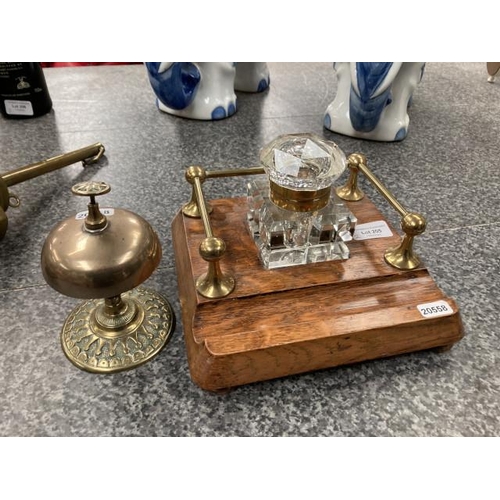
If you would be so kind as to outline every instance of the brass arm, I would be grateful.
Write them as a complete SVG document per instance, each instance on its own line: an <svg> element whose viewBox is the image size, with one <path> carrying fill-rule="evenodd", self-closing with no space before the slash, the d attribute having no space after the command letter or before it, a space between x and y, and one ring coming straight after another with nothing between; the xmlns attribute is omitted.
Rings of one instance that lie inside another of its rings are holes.
<svg viewBox="0 0 500 500"><path fill-rule="evenodd" d="M365 195L357 185L358 172L361 171L382 195L401 216L401 227L405 234L397 247L389 248L384 255L385 261L392 266L399 269L410 270L415 268L420 264L420 260L418 256L413 250L413 243L414 237L423 233L426 227L426 220L421 214L408 211L394 196L386 187L371 171L367 165L366 157L363 154L351 154L348 158L348 165L350 169L350 175L346 185L339 187L336 191L338 196L343 199L349 201L360 201Z"/></svg>
<svg viewBox="0 0 500 500"><path fill-rule="evenodd" d="M238 169L226 169L209 171L204 169L201 167L189 167L192 168L198 168L202 170L204 174L200 175L200 183L204 183L205 179L214 178L251 175L265 174L265 171L263 167L253 167ZM189 217L198 218L201 216L196 200L195 186L188 178L189 168L186 174L186 178L193 186L193 188L190 201L182 208L183 214ZM212 213L212 208L208 202L206 206L208 214Z"/></svg>
<svg viewBox="0 0 500 500"><path fill-rule="evenodd" d="M104 147L100 142L95 144L64 154L18 168L0 175L0 241L4 237L8 228L8 221L6 212L9 207L16 208L20 205L20 201L17 196L9 191L9 187L26 181L58 169L68 166L82 160L83 166L96 162L101 158L105 151Z"/></svg>
<svg viewBox="0 0 500 500"><path fill-rule="evenodd" d="M208 263L208 271L199 277L196 281L196 290L203 296L209 298L220 298L229 295L233 290L235 286L235 279L228 273L224 274L221 269L220 264L220 260L223 256L226 250L225 242L220 238L214 237L209 218L209 212L207 208L202 189L202 183L206 177L206 172L201 166L191 166L186 172L186 179L193 187L193 196L203 223L206 237L201 243L199 247L200 256Z"/></svg>

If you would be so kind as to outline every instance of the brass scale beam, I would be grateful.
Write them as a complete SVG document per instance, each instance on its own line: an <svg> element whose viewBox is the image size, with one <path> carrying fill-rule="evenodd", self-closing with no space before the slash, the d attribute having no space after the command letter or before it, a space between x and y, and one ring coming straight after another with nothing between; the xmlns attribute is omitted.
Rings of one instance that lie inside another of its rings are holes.
<svg viewBox="0 0 500 500"><path fill-rule="evenodd" d="M8 219L5 213L9 207L16 208L20 206L20 199L14 194L10 192L8 188L12 186L75 163L82 161L84 166L97 162L103 156L105 149L101 143L95 143L95 144L67 153L25 166L0 175L0 241L5 236L8 226Z"/></svg>
<svg viewBox="0 0 500 500"><path fill-rule="evenodd" d="M235 284L234 277L221 271L220 261L226 250L226 246L223 240L214 236L209 219L209 213L213 210L205 200L202 189L202 183L207 179L212 178L264 174L264 167L253 167L240 169L209 171L200 166L190 166L186 172L186 180L193 186L191 199L182 209L183 214L189 217L202 219L206 236L199 248L200 255L208 264L208 271L197 279L196 286L198 293L207 298L219 298L227 296L233 291ZM345 185L336 189L337 195L347 201L359 201L365 196L357 184L359 171L361 171L380 193L402 217L401 225L404 235L399 245L388 249L384 255L385 261L390 265L398 269L409 270L416 268L420 263L420 259L413 250L413 243L414 237L423 233L426 227L426 219L420 214L406 210L385 186L368 168L366 156L356 153L348 156L349 177Z"/></svg>

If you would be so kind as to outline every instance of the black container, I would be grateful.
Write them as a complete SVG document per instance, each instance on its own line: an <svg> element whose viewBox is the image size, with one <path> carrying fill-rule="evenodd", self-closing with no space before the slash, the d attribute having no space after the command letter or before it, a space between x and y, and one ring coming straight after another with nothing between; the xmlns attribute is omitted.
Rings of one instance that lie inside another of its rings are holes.
<svg viewBox="0 0 500 500"><path fill-rule="evenodd" d="M0 62L0 111L5 118L31 118L43 115L49 112L52 108L52 101L46 83L42 68L39 62Z"/></svg>

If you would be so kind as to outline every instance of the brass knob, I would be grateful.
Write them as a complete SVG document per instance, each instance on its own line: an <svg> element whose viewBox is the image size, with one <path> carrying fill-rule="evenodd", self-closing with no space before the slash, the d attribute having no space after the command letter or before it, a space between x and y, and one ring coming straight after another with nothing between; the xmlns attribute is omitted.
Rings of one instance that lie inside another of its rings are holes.
<svg viewBox="0 0 500 500"><path fill-rule="evenodd" d="M94 181L82 182L75 185L71 188L72 193L78 196L90 196L90 202L88 205L88 214L85 220L85 228L90 231L93 231L103 229L107 224L106 216L100 212L99 207L95 200L95 197L109 193L111 189L109 185L104 182Z"/></svg>
<svg viewBox="0 0 500 500"><path fill-rule="evenodd" d="M387 249L384 255L385 261L394 267L405 270L410 270L420 266L420 259L413 249L413 245L414 237L422 234L426 228L426 220L420 213L409 212L402 218L401 227L405 234L398 246Z"/></svg>
<svg viewBox="0 0 500 500"><path fill-rule="evenodd" d="M73 363L84 370L95 372L112 372L132 368L148 360L159 352L169 339L174 326L174 314L168 301L156 292L138 287L152 274L160 262L162 254L159 239L150 224L137 214L124 209L107 209L108 216L103 215L94 198L110 192L110 186L102 182L91 181L74 185L71 192L79 196L91 196L87 214L83 222L79 216L71 217L56 225L44 243L41 262L44 278L51 287L65 295L89 300L73 310L64 324L61 336L64 352Z"/></svg>
<svg viewBox="0 0 500 500"><path fill-rule="evenodd" d="M73 194L81 196L89 196L93 197L109 193L111 189L107 183L100 181L88 181L79 183L73 186L71 190Z"/></svg>

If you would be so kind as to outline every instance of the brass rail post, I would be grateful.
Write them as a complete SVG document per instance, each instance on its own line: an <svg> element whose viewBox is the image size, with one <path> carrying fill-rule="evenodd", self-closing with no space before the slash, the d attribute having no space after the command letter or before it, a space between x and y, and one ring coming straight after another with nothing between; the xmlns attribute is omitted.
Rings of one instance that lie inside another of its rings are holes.
<svg viewBox="0 0 500 500"><path fill-rule="evenodd" d="M201 166L193 166L188 168L186 175L186 179L193 187L193 193L204 227L206 237L201 243L199 247L200 256L208 263L208 271L199 277L196 281L196 290L203 296L209 298L219 298L227 296L234 290L235 284L235 279L229 274L224 274L221 269L220 264L220 260L223 256L226 250L225 242L220 238L215 237L210 224L209 215L202 189L202 183L206 176L206 172Z"/></svg>
<svg viewBox="0 0 500 500"><path fill-rule="evenodd" d="M371 171L367 166L367 161L364 155L356 153L352 154L348 157L348 165L350 169L350 176L345 186L339 187L336 191L338 196L343 199L349 201L360 201L365 195L357 185L358 172L361 171L382 195L401 216L401 227L404 233L405 233L399 245L388 249L384 254L384 258L387 263L396 268L406 270L410 270L416 268L420 263L420 259L413 249L413 245L414 237L423 233L426 227L426 220L423 215L415 212L411 212L404 208L394 196L384 185Z"/></svg>
<svg viewBox="0 0 500 500"><path fill-rule="evenodd" d="M210 171L205 170L201 167L189 167L192 168L199 168L203 171L203 175L200 176L200 183L203 183L207 179L214 178L238 176L262 174L266 172L263 167L252 167L240 169L225 169ZM188 177L189 168L186 172L186 180L193 185L193 187L190 201L182 209L183 214L189 217L196 218L200 218L201 215L196 200L196 196L195 187ZM208 214L212 213L212 208L207 202L206 205Z"/></svg>

